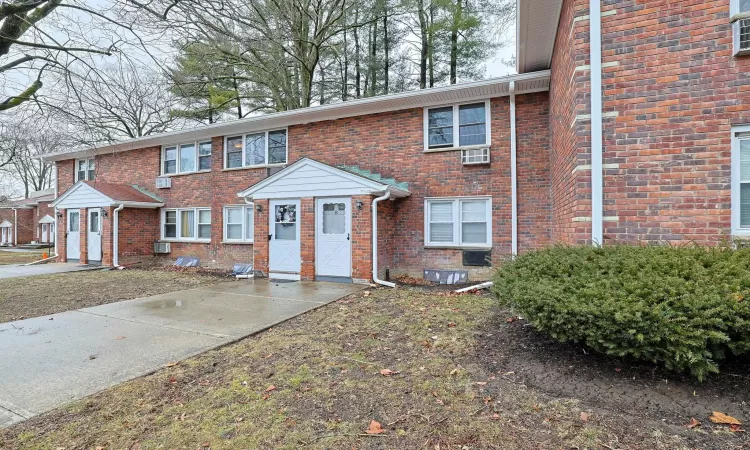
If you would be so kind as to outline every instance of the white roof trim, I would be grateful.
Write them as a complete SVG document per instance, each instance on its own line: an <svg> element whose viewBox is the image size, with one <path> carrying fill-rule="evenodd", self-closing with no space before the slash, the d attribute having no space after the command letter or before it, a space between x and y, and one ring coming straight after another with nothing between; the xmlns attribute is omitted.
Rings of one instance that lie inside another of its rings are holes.
<svg viewBox="0 0 750 450"><path fill-rule="evenodd" d="M59 161L108 153L114 153L191 141L206 140L214 137L235 135L282 128L289 126L407 109L508 96L510 83L515 82L516 95L528 93L549 91L550 72L538 72L530 74L514 75L448 86L354 100L338 103L298 109L277 113L260 115L236 120L138 138L100 147L87 148L43 155L41 159L47 161Z"/></svg>
<svg viewBox="0 0 750 450"><path fill-rule="evenodd" d="M394 197L406 197L411 193L387 184L379 183L375 181L323 163L314 160L309 158L302 158L289 166L260 182L238 193L238 197L245 198L249 200L256 198L260 199L273 198L280 198L277 196L263 195L255 197L256 193L272 185L276 182L285 178L297 171L307 167L312 167L332 175L357 183L360 187L354 189L342 190L338 195L346 196L351 195L381 193L387 191L391 191ZM309 193L302 195L292 195L285 193L283 198L300 196L307 197Z"/></svg>
<svg viewBox="0 0 750 450"><path fill-rule="evenodd" d="M519 74L528 74L550 68L563 2L562 0L517 0L516 41L516 68Z"/></svg>
<svg viewBox="0 0 750 450"><path fill-rule="evenodd" d="M163 202L146 202L120 201L111 198L83 181L79 181L61 195L50 204L50 207L57 207L63 209L67 209L64 202L68 198L75 192L81 189L87 189L94 193L99 199L93 207L99 207L103 204L113 206L123 205L127 207L136 208L157 208L165 206Z"/></svg>
<svg viewBox="0 0 750 450"><path fill-rule="evenodd" d="M55 219L49 215L45 215L39 222L40 224L47 223L55 223Z"/></svg>
<svg viewBox="0 0 750 450"><path fill-rule="evenodd" d="M0 224L0 228L12 228L12 224L8 221L6 220L1 223Z"/></svg>

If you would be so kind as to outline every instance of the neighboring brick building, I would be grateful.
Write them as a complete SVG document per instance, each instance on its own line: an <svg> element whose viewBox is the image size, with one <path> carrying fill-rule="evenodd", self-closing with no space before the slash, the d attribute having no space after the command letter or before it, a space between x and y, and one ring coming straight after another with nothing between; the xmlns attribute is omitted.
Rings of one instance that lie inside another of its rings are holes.
<svg viewBox="0 0 750 450"><path fill-rule="evenodd" d="M424 269L468 269L473 278L485 278L490 269L513 255L557 242L578 243L693 241L708 244L750 235L750 56L750 0L519 0L517 50L519 75L267 115L137 139L110 146L46 156L57 164L59 200L65 227L60 226L60 258L91 260L90 242L104 264L135 262L158 255L164 258L198 256L204 265L253 264L257 271L291 278L368 280L386 270L420 275ZM92 224L101 238L88 239ZM110 192L119 185L120 199Z"/></svg>
<svg viewBox="0 0 750 450"><path fill-rule="evenodd" d="M37 244L49 244L53 246L56 235L55 228L55 217L54 208L50 207L50 203L54 200L54 189L42 191L31 192L28 198L14 201L10 201L0 204L0 246L13 246L32 243Z"/></svg>

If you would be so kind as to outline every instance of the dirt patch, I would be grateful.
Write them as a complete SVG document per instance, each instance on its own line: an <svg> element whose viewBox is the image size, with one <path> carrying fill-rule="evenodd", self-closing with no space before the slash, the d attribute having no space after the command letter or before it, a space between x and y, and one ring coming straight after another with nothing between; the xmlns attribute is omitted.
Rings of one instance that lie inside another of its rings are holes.
<svg viewBox="0 0 750 450"><path fill-rule="evenodd" d="M42 259L43 251L36 252L36 251L25 252L9 251L4 250L0 249L0 265L21 264L25 264L41 260Z"/></svg>
<svg viewBox="0 0 750 450"><path fill-rule="evenodd" d="M708 419L714 410L727 413L747 423L750 418L750 361L732 361L722 366L722 374L711 376L703 383L662 369L652 364L614 358L595 353L579 345L559 342L545 334L537 331L529 324L506 309L501 309L482 331L487 337L478 348L477 355L489 370L503 374L507 379L521 383L558 397L573 397L593 407L619 412L625 420L622 425L613 425L624 433L631 423L652 424L658 422L684 434L684 426L694 417L701 422L704 433L688 433L692 443L700 448L733 448L742 444L750 446L750 442L744 434L717 436L713 434L726 432L726 427L713 425Z"/></svg>
<svg viewBox="0 0 750 450"><path fill-rule="evenodd" d="M71 310L191 288L231 280L223 273L207 273L195 270L169 271L153 269L149 270L114 270L102 271L98 270L27 277L0 279L0 322L4 322L57 313Z"/></svg>
<svg viewBox="0 0 750 450"><path fill-rule="evenodd" d="M410 288L368 290L316 310L257 335L121 385L0 432L0 449L50 448L87 449L99 446L110 449L183 448L239 449L312 448L546 449L573 448L684 449L696 447L696 436L705 436L701 448L740 448L743 438L727 433L710 434L659 421L646 422L581 398L581 392L568 396L551 395L520 382L484 356L498 343L495 322L488 322L496 312L494 300L485 296L465 295L459 296ZM384 433L366 434L373 419L383 425Z"/></svg>

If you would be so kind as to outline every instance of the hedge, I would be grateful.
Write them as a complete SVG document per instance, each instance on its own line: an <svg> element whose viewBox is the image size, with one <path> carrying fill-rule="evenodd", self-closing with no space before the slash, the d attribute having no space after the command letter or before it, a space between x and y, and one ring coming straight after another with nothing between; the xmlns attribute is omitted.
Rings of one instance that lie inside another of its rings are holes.
<svg viewBox="0 0 750 450"><path fill-rule="evenodd" d="M663 365L670 370L688 373L702 381L710 373L719 373L719 364L730 352L739 355L750 353L750 249L735 250L724 248L613 245L602 247L573 247L557 246L523 255L501 267L494 278L494 292L502 302L509 304L539 330L546 332L559 341L580 343L598 352L618 357L630 357Z"/></svg>

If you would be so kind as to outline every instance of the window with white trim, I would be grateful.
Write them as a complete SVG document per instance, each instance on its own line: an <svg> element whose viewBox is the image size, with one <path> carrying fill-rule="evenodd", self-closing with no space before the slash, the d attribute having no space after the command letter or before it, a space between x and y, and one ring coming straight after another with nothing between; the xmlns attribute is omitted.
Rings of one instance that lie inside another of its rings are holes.
<svg viewBox="0 0 750 450"><path fill-rule="evenodd" d="M286 164L287 160L287 129L247 134L239 136L227 137L225 143L225 168L229 169L247 167L258 167L281 164Z"/></svg>
<svg viewBox="0 0 750 450"><path fill-rule="evenodd" d="M750 0L731 0L730 5L730 19L732 22L732 28L734 43L734 55L746 55L750 54Z"/></svg>
<svg viewBox="0 0 750 450"><path fill-rule="evenodd" d="M75 181L87 180L91 181L95 181L95 158L89 158L85 159L77 159L75 165L76 163L76 170Z"/></svg>
<svg viewBox="0 0 750 450"><path fill-rule="evenodd" d="M162 147L161 175L170 175L188 173L192 173L202 171L209 171L211 167L211 141L196 142L170 145Z"/></svg>
<svg viewBox="0 0 750 450"><path fill-rule="evenodd" d="M162 240L187 241L193 241L206 242L210 241L211 235L211 210L208 208L174 208L174 209L162 209Z"/></svg>
<svg viewBox="0 0 750 450"><path fill-rule="evenodd" d="M465 198L434 198L425 200L425 245L429 247L451 247L488 248L492 247L492 212L491 197L467 197Z"/></svg>
<svg viewBox="0 0 750 450"><path fill-rule="evenodd" d="M252 243L254 240L254 207L251 203L250 205L224 206L224 242Z"/></svg>
<svg viewBox="0 0 750 450"><path fill-rule="evenodd" d="M489 101L464 104L460 104L430 108L425 108L424 117L425 150L436 150L472 147L486 145L490 143L490 130Z"/></svg>
<svg viewBox="0 0 750 450"><path fill-rule="evenodd" d="M732 129L732 228L733 234L737 235L750 236L750 126L745 126Z"/></svg>

